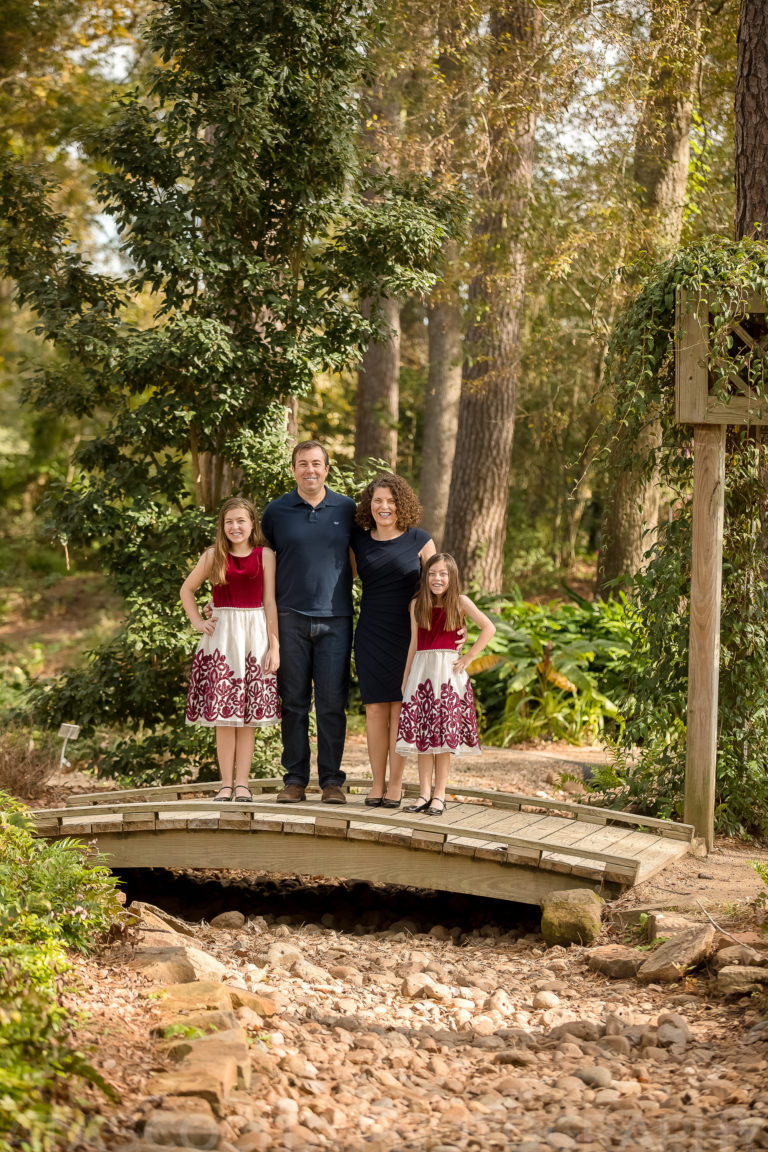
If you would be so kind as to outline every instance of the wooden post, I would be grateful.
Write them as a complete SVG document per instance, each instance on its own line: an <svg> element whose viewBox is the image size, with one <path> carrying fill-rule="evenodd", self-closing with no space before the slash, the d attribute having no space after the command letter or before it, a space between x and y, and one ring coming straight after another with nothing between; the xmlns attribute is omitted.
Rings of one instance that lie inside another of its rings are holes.
<svg viewBox="0 0 768 1152"><path fill-rule="evenodd" d="M694 429L694 469L692 567L691 587L687 751L684 802L684 821L694 826L696 835L704 839L708 851L713 847L717 741L718 695L724 506L726 424L695 424Z"/></svg>

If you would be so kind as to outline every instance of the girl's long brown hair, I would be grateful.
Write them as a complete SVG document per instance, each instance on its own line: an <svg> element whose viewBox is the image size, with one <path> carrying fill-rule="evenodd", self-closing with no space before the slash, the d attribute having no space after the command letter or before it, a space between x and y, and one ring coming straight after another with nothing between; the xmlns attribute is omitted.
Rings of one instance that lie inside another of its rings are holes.
<svg viewBox="0 0 768 1152"><path fill-rule="evenodd" d="M241 497L233 497L224 502L219 511L217 522L213 561L210 580L213 585L221 585L226 583L226 573L230 546L224 532L224 521L227 514L235 509L240 508L244 509L252 521L252 528L248 541L251 548L265 545L266 541L261 531L258 513L253 503L248 499Z"/></svg>
<svg viewBox="0 0 768 1152"><path fill-rule="evenodd" d="M419 627L427 628L431 626L433 608L437 606L444 608L446 613L445 629L450 632L463 626L464 618L459 603L461 592L458 569L455 560L450 554L438 553L430 558L425 564L416 596L414 610L416 622ZM428 574L431 567L438 562L443 562L449 573L449 584L438 603L428 585Z"/></svg>

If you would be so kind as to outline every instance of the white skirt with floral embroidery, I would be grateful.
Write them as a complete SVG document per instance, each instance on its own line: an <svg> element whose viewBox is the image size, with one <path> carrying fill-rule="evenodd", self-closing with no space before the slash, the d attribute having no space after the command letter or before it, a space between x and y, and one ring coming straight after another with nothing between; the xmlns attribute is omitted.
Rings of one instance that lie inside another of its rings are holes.
<svg viewBox="0 0 768 1152"><path fill-rule="evenodd" d="M405 688L398 726L396 752L403 754L434 754L448 752L456 756L476 755L481 753L473 691L470 680L465 672L453 672L453 665L458 657L455 649L419 651L415 653Z"/></svg>
<svg viewBox="0 0 768 1152"><path fill-rule="evenodd" d="M268 639L264 608L215 608L216 627L212 636L202 636L193 660L186 711L186 723L206 726L257 727L275 724L281 719L275 674L264 675L263 668L268 649Z"/></svg>

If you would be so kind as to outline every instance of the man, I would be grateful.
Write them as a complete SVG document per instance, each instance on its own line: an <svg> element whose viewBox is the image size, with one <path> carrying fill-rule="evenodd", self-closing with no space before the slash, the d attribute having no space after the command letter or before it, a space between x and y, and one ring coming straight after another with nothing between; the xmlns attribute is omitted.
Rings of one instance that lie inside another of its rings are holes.
<svg viewBox="0 0 768 1152"><path fill-rule="evenodd" d="M277 676L282 705L282 725L284 788L277 796L277 803L303 802L310 775L309 715L313 685L317 723L318 773L323 803L335 804L347 803L342 787L346 777L340 766L345 741L352 633L352 576L349 548L356 508L354 501L329 489L325 482L330 468L327 450L317 440L299 442L293 450L292 468L297 488L269 503L262 518L262 531L277 556L276 585L280 646L280 666Z"/></svg>

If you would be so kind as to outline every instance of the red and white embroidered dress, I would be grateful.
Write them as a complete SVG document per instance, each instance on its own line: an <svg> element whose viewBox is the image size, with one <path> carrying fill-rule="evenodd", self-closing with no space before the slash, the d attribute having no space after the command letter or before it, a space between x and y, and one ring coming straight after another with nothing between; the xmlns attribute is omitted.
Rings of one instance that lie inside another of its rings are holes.
<svg viewBox="0 0 768 1152"><path fill-rule="evenodd" d="M430 629L418 628L417 647L406 683L398 727L396 751L402 754L448 752L456 756L475 755L481 753L472 685L465 671L454 672L453 667L458 655L457 648L458 632L445 630L446 614L443 608L434 608Z"/></svg>
<svg viewBox="0 0 768 1152"><path fill-rule="evenodd" d="M186 712L186 723L207 726L253 727L270 725L279 721L280 713L275 674L265 675L263 670L268 648L268 639L265 612L263 606L263 576L262 547L254 547L246 557L229 554L225 584L213 586L213 613L217 620L213 636L203 634L193 660Z"/></svg>

